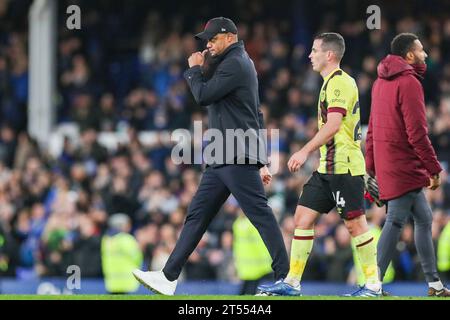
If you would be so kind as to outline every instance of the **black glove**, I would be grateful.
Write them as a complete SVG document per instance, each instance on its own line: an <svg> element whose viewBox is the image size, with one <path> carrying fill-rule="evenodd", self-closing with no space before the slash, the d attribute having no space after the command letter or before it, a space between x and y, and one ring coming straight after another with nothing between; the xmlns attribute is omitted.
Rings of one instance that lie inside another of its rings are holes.
<svg viewBox="0 0 450 320"><path fill-rule="evenodd" d="M385 205L384 201L379 199L379 191L378 184L375 178L371 177L370 175L366 174L364 178L365 184L365 188L366 192L371 196L369 197L365 197L368 198L374 202L375 202L378 207L381 207Z"/></svg>

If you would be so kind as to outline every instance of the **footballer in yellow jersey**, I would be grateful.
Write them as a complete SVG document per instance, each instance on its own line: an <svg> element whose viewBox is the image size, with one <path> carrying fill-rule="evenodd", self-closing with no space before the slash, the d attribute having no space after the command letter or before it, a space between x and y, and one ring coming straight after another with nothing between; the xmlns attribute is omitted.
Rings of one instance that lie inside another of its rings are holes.
<svg viewBox="0 0 450 320"><path fill-rule="evenodd" d="M320 93L318 119L319 131L303 148L292 155L288 162L288 167L291 172L298 171L313 151L320 149L320 166L304 186L294 217L295 227L291 248L290 270L287 278L272 285L257 287L262 294L295 296L301 294L301 278L313 245L315 222L321 214L325 214L336 208L353 239L366 281L365 286L356 291L352 296L374 297L381 296L382 290L377 265L377 255L375 242L364 215L364 186L365 162L360 146L361 136L358 91L354 79L340 68L340 63L345 51L345 43L343 37L336 33L323 33L316 37L309 57L314 71L319 72L324 80Z"/></svg>
<svg viewBox="0 0 450 320"><path fill-rule="evenodd" d="M337 68L325 77L320 93L318 105L318 122L319 130L327 121L327 113L336 112L343 114L342 122L338 132L324 145L320 147L320 165L317 172L324 174L345 174L350 173L352 176L365 175L365 163L360 144L361 140L360 114L358 96L358 90L354 79L341 69Z"/></svg>

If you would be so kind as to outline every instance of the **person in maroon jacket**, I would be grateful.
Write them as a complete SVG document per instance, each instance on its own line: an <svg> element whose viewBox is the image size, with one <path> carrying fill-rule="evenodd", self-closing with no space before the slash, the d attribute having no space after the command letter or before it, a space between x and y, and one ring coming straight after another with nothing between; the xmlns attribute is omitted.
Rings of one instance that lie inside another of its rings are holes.
<svg viewBox="0 0 450 320"><path fill-rule="evenodd" d="M450 291L442 285L437 271L435 253L431 235L432 213L422 188L427 187L433 190L440 186L440 174L442 170L428 136L428 132L423 89L420 81L426 70L425 60L427 55L417 36L410 33L403 33L396 36L391 43L391 53L378 64L378 78L374 83L372 90L372 104L366 143L366 168L369 175L377 179L379 187L379 198L387 203L387 218L378 243L378 264L382 280L395 251L402 227L410 216L414 218L415 230L415 242L425 277L429 285L428 296L450 296Z"/></svg>

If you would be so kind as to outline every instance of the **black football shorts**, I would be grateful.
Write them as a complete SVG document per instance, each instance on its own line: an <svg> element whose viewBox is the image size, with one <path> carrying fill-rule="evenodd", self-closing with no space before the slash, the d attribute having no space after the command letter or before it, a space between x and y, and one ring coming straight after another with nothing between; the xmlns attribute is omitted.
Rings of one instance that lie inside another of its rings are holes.
<svg viewBox="0 0 450 320"><path fill-rule="evenodd" d="M363 176L352 176L350 173L346 174L321 174L316 171L304 186L303 191L299 199L298 204L307 207L320 213L328 214L335 206L342 219L350 220L364 214L364 181Z"/></svg>

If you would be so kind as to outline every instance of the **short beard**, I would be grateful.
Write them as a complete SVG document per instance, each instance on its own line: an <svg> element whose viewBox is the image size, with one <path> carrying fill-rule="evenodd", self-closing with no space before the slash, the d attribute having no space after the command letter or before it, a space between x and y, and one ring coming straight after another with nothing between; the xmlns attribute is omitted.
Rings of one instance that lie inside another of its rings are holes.
<svg viewBox="0 0 450 320"><path fill-rule="evenodd" d="M421 60L417 57L417 56L414 56L414 64L423 64L426 62Z"/></svg>

